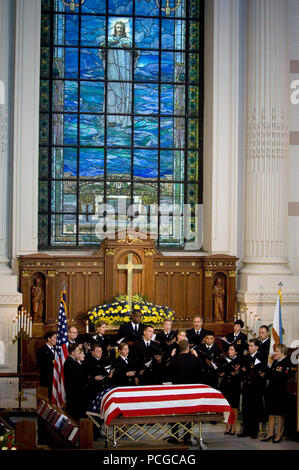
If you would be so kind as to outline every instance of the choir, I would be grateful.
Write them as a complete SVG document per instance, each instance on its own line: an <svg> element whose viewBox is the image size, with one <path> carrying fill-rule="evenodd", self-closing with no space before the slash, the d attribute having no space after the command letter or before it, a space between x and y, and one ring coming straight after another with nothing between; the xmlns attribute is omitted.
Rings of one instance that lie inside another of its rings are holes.
<svg viewBox="0 0 299 470"><path fill-rule="evenodd" d="M287 382L291 369L286 346L279 344L276 348L274 361L270 369L267 364L270 344L268 327L264 325L259 328L259 339L254 338L247 341L247 337L242 332L243 320L235 320L234 331L225 337L221 338L223 347L220 349L216 344L214 332L202 329L203 322L201 317L195 317L192 330L173 330L171 320L165 319L162 331L155 335L152 325L141 325L141 316L136 313L129 324L121 325L117 335L109 337L106 333L106 325L103 321L97 324L95 334L79 336L76 328L72 326L69 331L69 355L64 364L65 387L68 413L75 418L83 417L89 405L99 392L114 386L154 385L169 382L174 384L203 383L220 390L229 402L235 415L235 422L226 426L225 434L235 435L241 396L243 427L239 437L249 436L253 439L258 438L259 422L269 420L268 432L263 440L267 441L280 442L282 437L287 398ZM46 335L46 345L37 352L38 363L41 373L41 385L50 386L53 363L56 333L52 331ZM275 417L278 416L278 430L275 436Z"/></svg>

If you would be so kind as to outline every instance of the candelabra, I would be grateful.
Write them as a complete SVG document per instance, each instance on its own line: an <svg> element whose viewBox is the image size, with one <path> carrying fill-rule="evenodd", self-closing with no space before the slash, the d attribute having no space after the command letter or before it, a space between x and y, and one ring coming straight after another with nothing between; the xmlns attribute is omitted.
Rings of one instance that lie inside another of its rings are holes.
<svg viewBox="0 0 299 470"><path fill-rule="evenodd" d="M30 315L26 311L23 306L12 323L12 338L11 340L13 344L16 342L18 343L17 362L17 370L19 379L18 386L18 395L16 399L19 403L19 409L21 409L21 402L27 400L24 396L22 386L21 376L23 364L22 352L23 348L23 340L29 340L32 336L32 319Z"/></svg>

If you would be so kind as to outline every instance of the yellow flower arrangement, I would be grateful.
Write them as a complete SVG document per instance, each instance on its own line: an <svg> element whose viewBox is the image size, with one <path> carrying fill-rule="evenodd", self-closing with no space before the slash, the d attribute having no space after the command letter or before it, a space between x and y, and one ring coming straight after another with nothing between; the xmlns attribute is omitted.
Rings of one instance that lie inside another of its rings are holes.
<svg viewBox="0 0 299 470"><path fill-rule="evenodd" d="M88 315L89 322L93 325L95 324L100 320L104 320L108 325L126 323L131 320L130 309L128 302L128 296L123 295L117 297L107 304L96 306L89 310ZM138 311L142 314L141 323L151 323L158 324L162 323L165 318L174 319L174 311L167 307L159 306L147 301L144 297L137 294L132 297L132 311Z"/></svg>

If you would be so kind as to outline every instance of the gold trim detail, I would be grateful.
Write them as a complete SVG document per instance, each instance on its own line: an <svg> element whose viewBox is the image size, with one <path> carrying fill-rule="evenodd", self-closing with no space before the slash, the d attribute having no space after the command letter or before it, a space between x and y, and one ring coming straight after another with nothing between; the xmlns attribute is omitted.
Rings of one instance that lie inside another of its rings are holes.
<svg viewBox="0 0 299 470"><path fill-rule="evenodd" d="M120 239L119 238L118 243L131 245L137 243L142 244L142 240L138 238L134 238L129 235L127 235L125 239Z"/></svg>
<svg viewBox="0 0 299 470"><path fill-rule="evenodd" d="M56 276L56 271L52 270L48 270L47 273L48 277L53 278Z"/></svg>
<svg viewBox="0 0 299 470"><path fill-rule="evenodd" d="M205 277L208 278L212 277L213 272L210 270L206 270L205 273Z"/></svg>
<svg viewBox="0 0 299 470"><path fill-rule="evenodd" d="M105 252L107 256L114 256L115 254L115 249L113 248L109 248L111 249L106 249L106 252Z"/></svg>
<svg viewBox="0 0 299 470"><path fill-rule="evenodd" d="M144 249L145 256L153 256L155 254L155 250L153 249Z"/></svg>
<svg viewBox="0 0 299 470"><path fill-rule="evenodd" d="M231 270L229 272L229 277L231 278L235 278L236 276L236 272Z"/></svg>
<svg viewBox="0 0 299 470"><path fill-rule="evenodd" d="M31 272L29 271L23 270L22 272L22 276L23 278L30 277L31 277Z"/></svg>

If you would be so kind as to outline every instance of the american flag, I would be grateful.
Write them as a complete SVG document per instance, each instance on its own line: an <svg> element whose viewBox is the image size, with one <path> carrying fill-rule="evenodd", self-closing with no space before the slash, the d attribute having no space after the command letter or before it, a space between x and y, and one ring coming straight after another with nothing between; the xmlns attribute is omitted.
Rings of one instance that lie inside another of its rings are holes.
<svg viewBox="0 0 299 470"><path fill-rule="evenodd" d="M64 363L68 355L68 343L67 326L66 311L67 313L66 304L66 292L62 290L61 297L58 319L58 323L57 338L55 355L54 366L53 378L52 397L52 401L56 406L61 407L66 402L65 393L64 370Z"/></svg>
<svg viewBox="0 0 299 470"><path fill-rule="evenodd" d="M99 412L107 427L114 418L119 416L130 417L159 416L164 415L183 414L206 413L224 413L230 422L233 422L234 418L231 407L221 392L207 385L201 384L196 385L194 384L187 385L163 385L127 387L117 387L109 391L105 390L103 394L96 403L96 399L94 402L93 412Z"/></svg>

